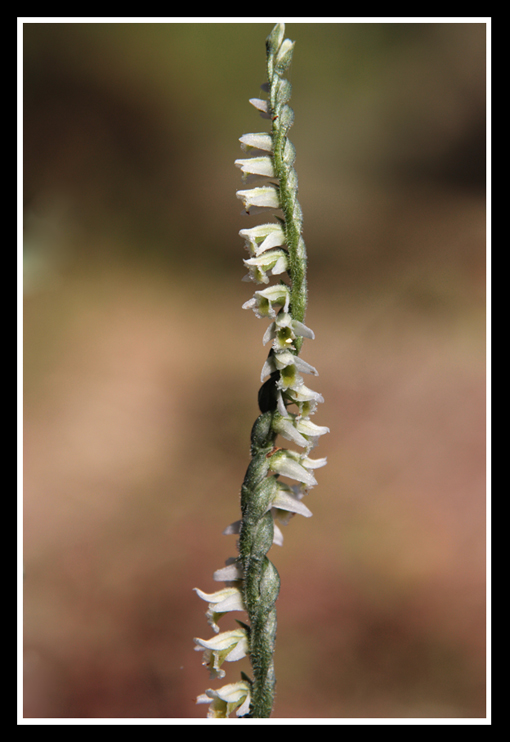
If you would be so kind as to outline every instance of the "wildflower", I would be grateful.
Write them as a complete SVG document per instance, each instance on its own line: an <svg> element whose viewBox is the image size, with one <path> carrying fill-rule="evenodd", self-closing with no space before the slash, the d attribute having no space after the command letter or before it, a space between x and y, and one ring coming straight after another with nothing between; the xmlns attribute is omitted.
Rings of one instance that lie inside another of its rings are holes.
<svg viewBox="0 0 510 742"><path fill-rule="evenodd" d="M256 181L263 184L236 193L248 215L271 210L280 212L274 222L240 230L250 257L243 261L249 273L244 279L268 285L270 277L287 272L289 279L255 292L242 308L252 309L257 317L270 319L270 324L263 336L263 344L271 343L271 350L262 370L262 387L259 393L260 414L252 429L250 448L252 458L241 489L242 520L229 525L223 533L238 535L238 558L227 559L226 566L214 572L214 579L226 583L225 589L209 594L196 589L197 595L208 602L207 617L216 634L211 640L195 638L196 650L203 652L203 664L209 668L212 677L224 677L223 663L237 660L249 654L253 672L253 682L241 673L242 680L215 690L209 689L197 699L197 703L209 703L208 718L228 718L233 711L239 716L270 717L275 684L273 657L276 631L276 601L280 584L279 572L265 555L272 543L283 544L281 527L297 514L309 518L312 514L302 500L307 491L317 483L313 471L326 463L326 459L311 459L308 454L328 428L316 425L308 419L323 397L305 386L301 374L317 375L317 369L299 357L303 338L314 339L314 332L303 323L306 307L306 251L302 235L302 213L297 197L298 181L294 167L295 149L286 136L295 116L288 103L291 96L291 83L283 76L292 58L294 42L284 38L284 24L276 24L266 41L268 81L262 86L269 100L254 98L249 101L264 118L271 119L271 133L244 134L239 140L248 157L234 161L246 183ZM217 622L225 612L246 610L250 627L238 622L240 628L220 633ZM276 447L278 434L301 448L301 453ZM281 481L280 476L296 480L293 486ZM291 405L297 406L297 412L286 410Z"/></svg>
<svg viewBox="0 0 510 742"><path fill-rule="evenodd" d="M271 340L273 340L273 349L277 351L286 348L293 348L293 342L296 337L304 337L312 339L315 337L313 331L302 323L293 319L289 313L281 311L273 322L268 327L263 338L263 344L265 345Z"/></svg>
<svg viewBox="0 0 510 742"><path fill-rule="evenodd" d="M302 415L307 416L314 413L318 403L322 403L324 400L321 394L313 391L303 384L298 387L294 386L290 388L282 386L279 387L284 390L286 399L290 402L296 403L300 409Z"/></svg>
<svg viewBox="0 0 510 742"><path fill-rule="evenodd" d="M225 567L215 571L213 575L213 578L215 581L234 582L242 579L243 576L242 569L236 559L232 559L231 563L230 563Z"/></svg>
<svg viewBox="0 0 510 742"><path fill-rule="evenodd" d="M305 517L311 517L312 513L294 492L294 489L280 482L277 493L270 507L279 511L286 511L286 513L299 514L303 515Z"/></svg>
<svg viewBox="0 0 510 742"><path fill-rule="evenodd" d="M329 432L329 428L316 425L307 418L303 418L297 415L287 414L284 416L275 413L273 420L273 429L285 438L307 448L313 448L317 443L320 436Z"/></svg>
<svg viewBox="0 0 510 742"><path fill-rule="evenodd" d="M295 443L300 446L306 447L308 443L307 439L298 431L294 423L294 419L290 416L285 416L275 413L273 417L273 430L281 435L285 438Z"/></svg>
<svg viewBox="0 0 510 742"><path fill-rule="evenodd" d="M224 613L232 611L244 611L245 608L239 588L235 587L227 587L210 595L196 588L193 588L200 598L209 602L209 606L206 615L208 622L216 633L220 632L217 622Z"/></svg>
<svg viewBox="0 0 510 742"><path fill-rule="evenodd" d="M266 118L270 119L271 117L269 106L267 101L260 99L256 98L253 98L248 101L259 111L262 118Z"/></svg>
<svg viewBox="0 0 510 742"><path fill-rule="evenodd" d="M244 265L250 270L244 280L252 280L258 283L269 283L269 276L281 274L286 271L288 266L287 255L284 250L279 249L267 251L258 256L243 261Z"/></svg>
<svg viewBox="0 0 510 742"><path fill-rule="evenodd" d="M285 244L285 235L282 226L278 223L262 224L249 229L241 229L239 235L245 238L247 248L253 256L257 256L268 249L281 246Z"/></svg>
<svg viewBox="0 0 510 742"><path fill-rule="evenodd" d="M281 449L273 454L270 458L270 468L273 472L285 476L313 487L317 482L313 474L311 474L299 460L299 455L295 455L294 452Z"/></svg>
<svg viewBox="0 0 510 742"><path fill-rule="evenodd" d="M247 159L237 159L234 164L242 170L243 174L250 174L273 178L274 176L274 172L272 158L268 156L261 157L254 157Z"/></svg>
<svg viewBox="0 0 510 742"><path fill-rule="evenodd" d="M299 418L295 423L296 430L308 440L312 447L316 446L320 436L330 432L329 427L316 425L307 418Z"/></svg>
<svg viewBox="0 0 510 742"><path fill-rule="evenodd" d="M289 307L290 298L288 286L284 284L279 284L262 290L256 291L253 298L243 304L243 309L253 309L258 318L267 317L276 318L276 313L272 305L282 305L286 313Z"/></svg>
<svg viewBox="0 0 510 742"><path fill-rule="evenodd" d="M278 187L270 183L269 185L257 187L247 190L236 191L236 197L243 201L244 209L248 214L251 210L254 214L253 206L259 209L280 209L279 192Z"/></svg>
<svg viewBox="0 0 510 742"><path fill-rule="evenodd" d="M314 375L318 375L317 370L312 366L297 356L288 351L280 351L282 352L271 353L265 363L261 373L261 382L267 376L277 370L281 372L282 379L287 379L285 382L285 388L294 384L299 387L302 383L302 380L292 382L292 379L300 379L297 374L297 371Z"/></svg>
<svg viewBox="0 0 510 742"><path fill-rule="evenodd" d="M235 711L238 717L243 716L249 712L251 697L251 685L245 680L235 683L226 685L217 690L209 689L197 698L196 703L210 703L207 718L227 718Z"/></svg>
<svg viewBox="0 0 510 742"><path fill-rule="evenodd" d="M249 152L253 150L260 150L269 152L273 152L273 143L272 136L267 133L256 133L254 134L246 134L239 138L239 140L244 151Z"/></svg>
<svg viewBox="0 0 510 742"><path fill-rule="evenodd" d="M240 628L234 630L221 633L209 640L204 640L197 638L193 639L197 645L194 650L204 652L202 664L208 667L210 672L210 678L224 678L225 672L221 667L222 663L226 661L230 662L239 660L246 656L248 652L248 638L246 629Z"/></svg>

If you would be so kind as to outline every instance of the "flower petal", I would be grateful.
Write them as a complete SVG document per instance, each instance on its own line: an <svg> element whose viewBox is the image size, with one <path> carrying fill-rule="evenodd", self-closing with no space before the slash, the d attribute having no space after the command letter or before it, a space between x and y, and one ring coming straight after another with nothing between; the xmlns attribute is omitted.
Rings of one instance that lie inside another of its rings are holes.
<svg viewBox="0 0 510 742"><path fill-rule="evenodd" d="M219 632L217 621L224 613L232 611L242 611L246 610L242 599L242 595L240 591L237 587L227 587L212 594L208 594L194 587L195 592L204 600L209 602L209 606L206 615L209 623L215 632Z"/></svg>
<svg viewBox="0 0 510 742"><path fill-rule="evenodd" d="M269 152L273 152L273 143L272 136L267 133L252 133L241 136L239 140L243 149L246 151L250 151L252 149L261 150Z"/></svg>
<svg viewBox="0 0 510 742"><path fill-rule="evenodd" d="M237 159L234 164L241 169L244 174L250 174L273 178L275 175L273 165L272 158L268 156L261 157L255 157L247 159Z"/></svg>
<svg viewBox="0 0 510 742"><path fill-rule="evenodd" d="M255 98L248 100L256 109L260 111L260 115L264 118L271 118L269 105L267 101L261 99Z"/></svg>
<svg viewBox="0 0 510 742"><path fill-rule="evenodd" d="M245 681L226 685L217 690L209 689L195 700L197 704L204 703L210 703L207 718L228 718L234 710L238 717L243 716L249 711L250 704L251 688L249 683Z"/></svg>
<svg viewBox="0 0 510 742"><path fill-rule="evenodd" d="M194 639L196 645L195 650L204 652L202 664L209 667L211 678L225 676L225 671L221 669L221 665L226 661L230 662L239 660L246 656L249 648L247 632L244 628L239 628L234 630L221 633L209 640L203 640L199 638Z"/></svg>
<svg viewBox="0 0 510 742"><path fill-rule="evenodd" d="M256 292L253 298L243 304L243 308L248 309L253 309L258 318L267 317L276 318L276 313L273 308L273 304L284 306L284 311L288 310L290 299L289 288L284 284L278 284Z"/></svg>
<svg viewBox="0 0 510 742"><path fill-rule="evenodd" d="M275 185L267 185L246 190L236 191L236 197L243 201L244 207L246 212L249 212L252 207L257 207L275 209L280 209L279 190Z"/></svg>
<svg viewBox="0 0 510 742"><path fill-rule="evenodd" d="M235 561L231 564L230 564L223 568L216 570L213 575L213 580L221 582L233 582L239 580L243 578L243 574L241 566Z"/></svg>
<svg viewBox="0 0 510 742"><path fill-rule="evenodd" d="M296 459L300 457L297 453L296 458L292 456L292 452L284 450L279 450L269 458L270 465L270 469L276 473L296 480L313 487L317 482L313 474L305 469Z"/></svg>
<svg viewBox="0 0 510 742"><path fill-rule="evenodd" d="M294 417L288 416L283 417L278 414L274 414L273 419L273 430L280 434L285 438L295 443L300 446L307 447L308 443L307 439L296 429Z"/></svg>
<svg viewBox="0 0 510 742"><path fill-rule="evenodd" d="M311 517L312 513L301 500L294 495L282 489L279 489L275 498L272 503L272 507L294 513L300 514L306 517Z"/></svg>

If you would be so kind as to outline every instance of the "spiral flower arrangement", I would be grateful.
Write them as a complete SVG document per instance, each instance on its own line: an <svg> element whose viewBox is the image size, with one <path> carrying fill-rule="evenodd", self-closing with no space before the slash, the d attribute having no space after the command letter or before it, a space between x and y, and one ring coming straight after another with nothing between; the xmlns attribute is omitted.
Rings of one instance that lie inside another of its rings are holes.
<svg viewBox="0 0 510 742"><path fill-rule="evenodd" d="M239 535L238 556L227 561L227 566L214 572L214 580L226 583L224 589L209 594L195 588L198 595L209 604L206 616L216 635L209 640L195 639L196 649L203 652L203 664L209 668L211 678L224 678L222 665L248 656L252 667L253 679L242 673L242 680L198 696L197 703L209 703L208 717L227 717L234 711L238 717L268 718L271 714L276 684L273 657L276 632L276 602L281 580L267 553L273 544L283 544L282 528L295 513L309 518L312 514L302 500L316 483L314 470L326 464L326 458L310 459L310 452L328 428L314 424L310 418L324 398L304 384L302 374L318 375L316 369L299 357L304 338L313 339L315 334L304 323L307 300L305 244L302 235L302 212L297 198L298 182L294 167L295 150L287 135L295 116L289 104L291 85L284 75L291 62L295 42L284 38L284 24L276 24L266 41L268 82L261 87L268 95L267 100L255 98L249 101L271 125L271 132L247 134L239 139L248 157L234 162L242 171L245 184L254 183L253 187L236 192L248 215L277 211L275 221L240 230L250 256L243 261L248 271L246 280L268 285L271 277L287 273L288 283L284 280L257 291L242 307L253 310L257 317L271 320L263 338L263 344L272 343L268 357L262 369L259 396L260 414L253 426L251 434L251 459L241 489L241 520L229 526L224 533ZM221 633L217 621L229 611L246 611L250 623L237 621L239 628ZM276 445L278 435L300 447L301 451L288 450ZM297 484L284 483L282 477L292 480Z"/></svg>

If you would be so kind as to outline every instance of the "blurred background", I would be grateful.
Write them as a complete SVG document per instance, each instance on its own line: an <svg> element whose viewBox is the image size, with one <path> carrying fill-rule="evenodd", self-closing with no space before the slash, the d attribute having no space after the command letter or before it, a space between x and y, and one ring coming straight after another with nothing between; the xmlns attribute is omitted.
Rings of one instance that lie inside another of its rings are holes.
<svg viewBox="0 0 510 742"><path fill-rule="evenodd" d="M241 215L238 136L268 129L248 102L265 78L266 23L25 23L23 27L24 181L24 716L31 718L205 718L207 708L194 702L205 689L238 680L245 661L228 665L225 681L210 681L192 637L211 638L204 604L191 589L219 590L211 574L235 553L235 538L221 533L239 515L239 490L249 459L249 433L256 416L259 375L268 351L261 342L266 323L240 308L257 287L243 282L245 249L237 231L265 220ZM283 579L278 607L276 718L483 717L485 713L485 23L293 23L285 31L296 43L291 75L295 121L290 137L295 145L309 266L309 324L317 338L304 344L303 357L321 373L311 386L326 398L313 420L332 429L315 452L329 459L306 503L315 515L309 520L296 516L285 530L285 543L269 552ZM233 627L233 616L225 616L222 630Z"/></svg>

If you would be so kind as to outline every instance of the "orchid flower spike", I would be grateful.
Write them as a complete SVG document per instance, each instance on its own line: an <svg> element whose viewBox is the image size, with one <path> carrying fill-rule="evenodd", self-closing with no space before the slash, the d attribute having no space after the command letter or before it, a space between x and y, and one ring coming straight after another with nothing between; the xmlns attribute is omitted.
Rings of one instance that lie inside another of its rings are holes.
<svg viewBox="0 0 510 742"><path fill-rule="evenodd" d="M263 119L271 122L271 132L248 133L240 137L241 146L246 156L235 161L246 187L235 194L243 205L243 215L274 214L274 221L267 221L239 230L249 255L243 262L248 272L243 279L267 286L257 289L242 308L254 310L256 317L271 322L263 334L263 345L270 343L269 355L262 368L259 401L260 414L253 426L251 434L251 458L241 489L241 519L227 527L223 533L238 535L238 555L214 573L214 580L226 583L223 589L209 594L195 588L199 597L208 603L207 618L216 635L209 640L195 639L195 650L203 652L203 663L209 670L211 678L225 677L224 663L248 657L252 666L253 680L241 673L241 681L215 690L209 689L197 698L197 703L209 703L208 718L225 718L235 712L238 717L268 718L271 713L276 682L273 659L276 630L276 602L280 585L279 573L266 555L273 543L283 544L282 528L295 514L310 518L312 513L302 500L317 483L315 470L326 465L326 458L311 459L309 454L329 428L313 423L310 419L323 399L321 394L305 386L302 374L318 376L317 369L299 356L304 340L315 338L314 333L304 322L307 302L306 249L302 234L302 212L297 198L298 180L294 166L296 151L287 136L295 118L290 105L291 85L285 76L292 59L295 42L285 38L284 23L275 25L266 41L267 81L262 87L268 99L255 97L249 101ZM218 623L226 613L245 610L249 624L238 621L239 628L221 632ZM288 450L276 444L278 435L301 450Z"/></svg>

